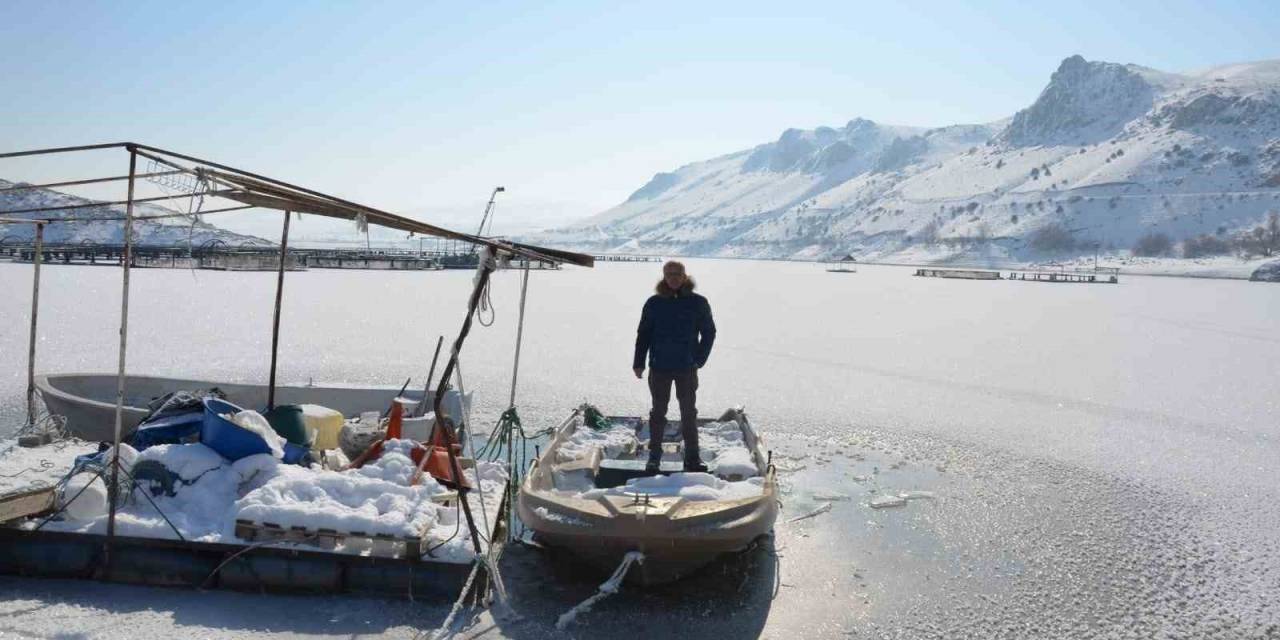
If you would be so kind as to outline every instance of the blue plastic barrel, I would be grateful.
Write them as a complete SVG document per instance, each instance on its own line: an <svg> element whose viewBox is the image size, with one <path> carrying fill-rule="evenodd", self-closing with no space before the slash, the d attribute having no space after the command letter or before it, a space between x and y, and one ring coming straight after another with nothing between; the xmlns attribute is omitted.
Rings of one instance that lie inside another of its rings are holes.
<svg viewBox="0 0 1280 640"><path fill-rule="evenodd" d="M245 409L228 402L214 398L207 398L203 400L204 414L200 434L201 442L229 460L234 461L252 455L271 452L270 448L260 436L219 416L228 414L233 415Z"/></svg>
<svg viewBox="0 0 1280 640"><path fill-rule="evenodd" d="M193 441L199 434L205 415L197 409L189 412L168 416L139 425L131 439L131 443L134 448L140 451L155 445L166 444L180 444Z"/></svg>
<svg viewBox="0 0 1280 640"><path fill-rule="evenodd" d="M239 406L214 398L207 398L203 401L204 407L203 417L200 427L200 441L233 462L247 456L264 453L271 453L271 449L259 435L222 418L221 415L234 414L244 410ZM307 465L312 460L309 449L286 441L283 445L283 462L287 464Z"/></svg>

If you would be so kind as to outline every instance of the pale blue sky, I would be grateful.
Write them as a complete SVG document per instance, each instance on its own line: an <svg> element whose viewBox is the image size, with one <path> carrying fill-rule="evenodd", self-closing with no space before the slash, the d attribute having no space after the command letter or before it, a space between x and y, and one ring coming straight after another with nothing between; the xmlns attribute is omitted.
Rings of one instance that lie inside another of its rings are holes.
<svg viewBox="0 0 1280 640"><path fill-rule="evenodd" d="M7 150L130 139L207 157L386 208L436 219L463 206L477 215L492 185L505 184L507 215L550 222L589 215L623 200L655 172L773 140L786 128L838 125L858 116L892 124L931 125L989 121L1010 115L1033 100L1063 57L1078 53L1089 59L1137 63L1172 72L1280 56L1280 2L991 2L966 6L950 2L502 3L127 2L111 3L8 1L0 5L0 55L4 92L0 105L0 148ZM0 177L27 178L45 165L2 166Z"/></svg>

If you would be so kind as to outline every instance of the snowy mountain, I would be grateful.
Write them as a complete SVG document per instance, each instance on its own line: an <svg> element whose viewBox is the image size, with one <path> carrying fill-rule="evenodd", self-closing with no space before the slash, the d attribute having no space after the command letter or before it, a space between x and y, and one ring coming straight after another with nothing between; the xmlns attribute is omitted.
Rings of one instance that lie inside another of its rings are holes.
<svg viewBox="0 0 1280 640"><path fill-rule="evenodd" d="M69 244L92 243L108 245L123 245L123 222L113 219L124 215L124 206L102 205L82 208L15 214L5 217L24 218L104 218L108 219L48 224L45 229L44 241L49 244ZM137 220L134 224L134 242L141 245L185 245L189 242L194 247L213 240L219 240L232 245L248 245L269 246L275 244L253 236L233 233L203 222L195 222L182 218L170 218L162 220ZM12 190L4 190L22 184L0 180L0 212L50 207L88 205L96 201L52 190L40 188ZM7 242L31 242L35 236L34 224L4 224L0 229ZM144 203L135 206L135 216L153 216L170 214L166 209Z"/></svg>
<svg viewBox="0 0 1280 640"><path fill-rule="evenodd" d="M1205 234L1222 237L1257 225L1270 210L1280 210L1280 61L1247 63L1181 74L1072 57L1063 61L1035 102L1010 118L992 123L931 128L889 126L857 118L841 128L788 129L774 142L657 174L623 203L571 227L543 232L530 240L570 249L682 255L815 258L851 254L859 257L929 261L953 259L1015 259L1129 248L1140 238L1159 233L1174 241Z"/></svg>

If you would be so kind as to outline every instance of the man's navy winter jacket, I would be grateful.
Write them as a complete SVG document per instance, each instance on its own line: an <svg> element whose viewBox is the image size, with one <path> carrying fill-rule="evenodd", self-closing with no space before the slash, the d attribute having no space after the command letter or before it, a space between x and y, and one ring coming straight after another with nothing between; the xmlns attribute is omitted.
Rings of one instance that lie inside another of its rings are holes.
<svg viewBox="0 0 1280 640"><path fill-rule="evenodd" d="M686 286L673 295L653 295L645 303L638 329L632 368L644 368L646 352L649 357L649 367L654 370L683 370L703 367L708 358L717 333L709 304L705 297L692 292L691 288Z"/></svg>

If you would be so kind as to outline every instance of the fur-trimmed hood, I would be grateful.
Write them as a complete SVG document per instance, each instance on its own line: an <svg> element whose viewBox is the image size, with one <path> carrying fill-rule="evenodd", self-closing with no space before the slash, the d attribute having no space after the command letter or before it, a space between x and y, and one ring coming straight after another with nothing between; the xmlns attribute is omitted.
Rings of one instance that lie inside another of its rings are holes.
<svg viewBox="0 0 1280 640"><path fill-rule="evenodd" d="M672 289L666 285L665 278L659 280L655 286L655 294L662 297L668 297L687 296L693 293L696 287L696 283L692 277L686 275L685 282L678 291Z"/></svg>

